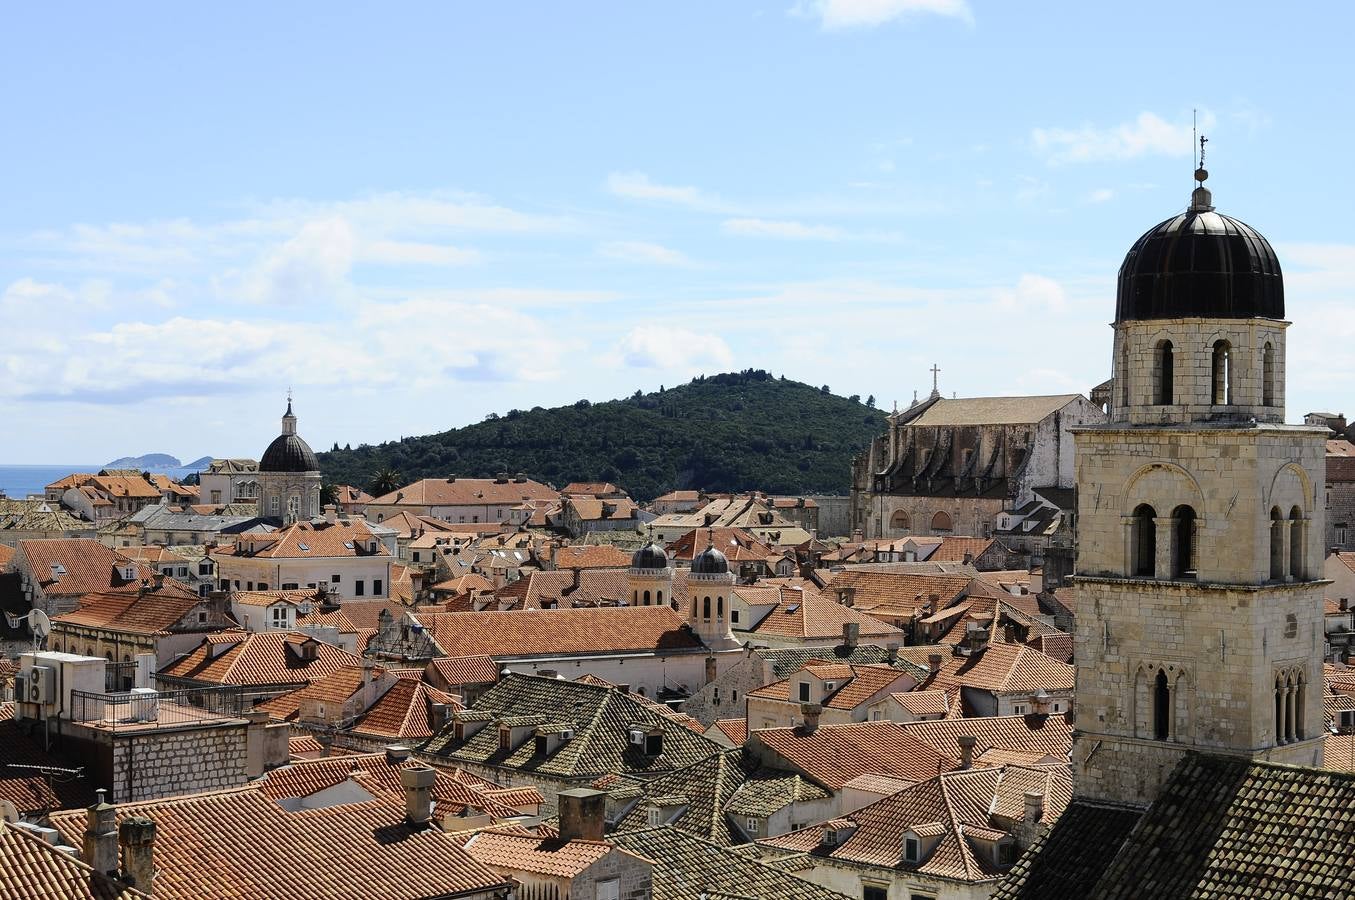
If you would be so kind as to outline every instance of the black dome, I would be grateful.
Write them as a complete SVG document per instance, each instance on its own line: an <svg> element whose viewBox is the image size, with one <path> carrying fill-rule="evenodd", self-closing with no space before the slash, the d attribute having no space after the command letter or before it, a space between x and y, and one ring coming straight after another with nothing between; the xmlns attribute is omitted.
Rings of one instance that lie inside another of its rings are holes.
<svg viewBox="0 0 1355 900"><path fill-rule="evenodd" d="M636 569L663 569L668 568L669 564L668 558L664 550L655 543L650 543L638 550L632 557L631 568Z"/></svg>
<svg viewBox="0 0 1355 900"><path fill-rule="evenodd" d="M283 434L274 439L265 451L260 460L259 468L260 472L303 472L316 471L320 469L316 455L305 441L296 434Z"/></svg>
<svg viewBox="0 0 1355 900"><path fill-rule="evenodd" d="M724 554L712 546L708 546L693 559L691 570L692 574L715 575L720 575L728 573L728 562Z"/></svg>
<svg viewBox="0 0 1355 900"><path fill-rule="evenodd" d="M1189 317L1232 319L1260 317L1276 319L1284 318L1283 282L1279 261L1269 242L1255 229L1208 206L1207 191L1203 203L1158 225L1139 238L1127 254L1119 272L1116 322Z"/></svg>

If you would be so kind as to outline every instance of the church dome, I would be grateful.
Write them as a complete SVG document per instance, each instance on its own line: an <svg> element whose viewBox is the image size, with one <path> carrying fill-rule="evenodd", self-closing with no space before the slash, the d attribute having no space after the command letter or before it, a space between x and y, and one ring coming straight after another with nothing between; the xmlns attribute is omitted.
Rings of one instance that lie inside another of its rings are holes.
<svg viewBox="0 0 1355 900"><path fill-rule="evenodd" d="M297 434L283 434L274 439L265 451L260 460L259 472L301 472L318 471L320 467L316 455L306 442Z"/></svg>
<svg viewBox="0 0 1355 900"><path fill-rule="evenodd" d="M653 542L644 546L633 555L630 568L637 569L666 569L669 565L668 557L663 549Z"/></svg>
<svg viewBox="0 0 1355 900"><path fill-rule="evenodd" d="M712 546L707 546L703 551L694 557L691 567L691 573L701 575L722 575L728 573L728 561L724 554Z"/></svg>
<svg viewBox="0 0 1355 900"><path fill-rule="evenodd" d="M1116 322L1195 317L1226 319L1263 318L1280 319L1284 317L1283 281L1279 261L1269 242L1251 226L1215 211L1209 191L1201 186L1195 190L1190 209L1155 226L1136 241L1125 258L1118 275Z"/></svg>

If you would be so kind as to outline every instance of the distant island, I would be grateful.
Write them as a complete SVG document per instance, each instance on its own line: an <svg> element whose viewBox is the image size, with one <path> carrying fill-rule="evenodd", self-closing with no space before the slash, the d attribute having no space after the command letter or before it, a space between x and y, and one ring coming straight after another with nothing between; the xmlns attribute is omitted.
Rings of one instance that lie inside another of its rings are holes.
<svg viewBox="0 0 1355 900"><path fill-rule="evenodd" d="M168 454L156 453L151 453L133 457L122 457L105 464L103 468L112 469L134 469L144 470L186 469L197 470L205 469L211 462L213 458L208 455L188 463L183 463L176 457Z"/></svg>

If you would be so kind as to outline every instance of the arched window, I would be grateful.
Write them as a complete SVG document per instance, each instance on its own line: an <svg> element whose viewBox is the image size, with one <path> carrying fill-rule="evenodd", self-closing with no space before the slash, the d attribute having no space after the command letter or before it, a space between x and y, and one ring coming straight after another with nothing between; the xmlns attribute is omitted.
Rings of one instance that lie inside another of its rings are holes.
<svg viewBox="0 0 1355 900"><path fill-rule="evenodd" d="M951 518L945 511L939 511L933 517L931 521L931 530L933 534L937 534L950 533L953 526Z"/></svg>
<svg viewBox="0 0 1355 900"><path fill-rule="evenodd" d="M1164 671L1159 669L1155 679L1153 704L1154 714L1154 739L1159 740L1168 740L1170 733L1171 699L1168 679Z"/></svg>
<svg viewBox="0 0 1355 900"><path fill-rule="evenodd" d="M1304 525L1301 510L1295 505L1291 510L1289 518L1290 544L1289 574L1296 580L1300 580L1305 576L1304 565L1304 544L1303 539Z"/></svg>
<svg viewBox="0 0 1355 900"><path fill-rule="evenodd" d="M1121 408L1127 410L1130 404L1129 359L1129 350L1127 337L1121 341L1121 351L1120 364L1117 377L1119 383Z"/></svg>
<svg viewBox="0 0 1355 900"><path fill-rule="evenodd" d="M1277 676L1275 687L1275 739L1277 744L1284 743L1286 687L1282 677Z"/></svg>
<svg viewBox="0 0 1355 900"><path fill-rule="evenodd" d="M1232 401L1231 386L1231 370L1230 357L1231 347L1228 341L1220 339L1214 343L1212 357L1212 397L1211 404L1216 405L1231 405Z"/></svg>
<svg viewBox="0 0 1355 900"><path fill-rule="evenodd" d="M1263 395L1262 402L1264 406L1275 406L1275 393L1274 350L1270 342L1265 342L1263 349Z"/></svg>
<svg viewBox="0 0 1355 900"><path fill-rule="evenodd" d="M1194 509L1187 505L1177 506L1173 513L1172 578L1189 578L1195 576L1196 562L1196 517Z"/></svg>
<svg viewBox="0 0 1355 900"><path fill-rule="evenodd" d="M1284 576L1284 521L1279 508L1271 508L1270 576L1272 580L1281 580Z"/></svg>
<svg viewBox="0 0 1355 900"><path fill-rule="evenodd" d="M1156 512L1149 504L1143 504L1135 509L1133 519L1133 548L1132 573L1137 576L1155 576L1156 552Z"/></svg>
<svg viewBox="0 0 1355 900"><path fill-rule="evenodd" d="M1296 740L1304 740L1306 735L1304 716L1305 710L1306 680L1300 671L1296 676L1296 681L1294 693L1294 735Z"/></svg>
<svg viewBox="0 0 1355 900"><path fill-rule="evenodd" d="M723 619L724 613L724 604L722 595L716 598L717 602L717 618Z"/></svg>
<svg viewBox="0 0 1355 900"><path fill-rule="evenodd" d="M633 597L632 601L633 605L638 605L639 601L639 590L634 590L633 593Z"/></svg>
<svg viewBox="0 0 1355 900"><path fill-rule="evenodd" d="M708 621L711 617L711 598L708 596L703 598L702 618Z"/></svg>
<svg viewBox="0 0 1355 900"><path fill-rule="evenodd" d="M650 591L647 590L643 592L643 605L647 606L650 605Z"/></svg>
<svg viewBox="0 0 1355 900"><path fill-rule="evenodd" d="M1171 405L1174 401L1174 356L1172 342L1165 340L1158 344L1156 356L1156 394L1155 401L1157 405Z"/></svg>
<svg viewBox="0 0 1355 900"><path fill-rule="evenodd" d="M890 520L890 529L897 532L906 532L910 526L910 521L906 511L899 510L894 512Z"/></svg>
<svg viewBox="0 0 1355 900"><path fill-rule="evenodd" d="M664 600L662 590L658 590L656 597L656 605L663 605Z"/></svg>

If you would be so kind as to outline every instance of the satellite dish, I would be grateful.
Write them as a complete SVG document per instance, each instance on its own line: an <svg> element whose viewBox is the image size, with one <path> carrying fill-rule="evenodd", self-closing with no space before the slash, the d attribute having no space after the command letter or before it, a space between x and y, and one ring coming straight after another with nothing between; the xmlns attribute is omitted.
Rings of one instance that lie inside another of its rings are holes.
<svg viewBox="0 0 1355 900"><path fill-rule="evenodd" d="M20 822L21 818L17 808L10 800L0 799L0 821L11 824L16 824Z"/></svg>
<svg viewBox="0 0 1355 900"><path fill-rule="evenodd" d="M46 613L39 609L32 609L27 616L27 621L29 629L35 639L41 640L49 635L51 630L51 623L49 618Z"/></svg>

